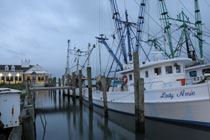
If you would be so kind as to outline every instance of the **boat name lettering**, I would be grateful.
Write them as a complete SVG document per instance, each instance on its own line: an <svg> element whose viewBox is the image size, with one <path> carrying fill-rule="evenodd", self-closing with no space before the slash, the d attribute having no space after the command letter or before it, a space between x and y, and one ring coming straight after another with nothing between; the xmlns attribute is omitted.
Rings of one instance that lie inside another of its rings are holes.
<svg viewBox="0 0 210 140"><path fill-rule="evenodd" d="M161 98L168 98L172 100L172 98L173 100L175 96L179 98L180 97L193 96L195 96L195 91L191 90L192 91L187 91L183 90L179 92L180 93L175 94L163 92L160 97Z"/></svg>
<svg viewBox="0 0 210 140"><path fill-rule="evenodd" d="M192 91L188 91L182 90L181 92L177 94L177 97L188 96L195 96L195 91L190 90Z"/></svg>
<svg viewBox="0 0 210 140"><path fill-rule="evenodd" d="M160 97L161 98L170 98L172 100L174 97L174 95L170 93L168 94L165 92L164 91Z"/></svg>

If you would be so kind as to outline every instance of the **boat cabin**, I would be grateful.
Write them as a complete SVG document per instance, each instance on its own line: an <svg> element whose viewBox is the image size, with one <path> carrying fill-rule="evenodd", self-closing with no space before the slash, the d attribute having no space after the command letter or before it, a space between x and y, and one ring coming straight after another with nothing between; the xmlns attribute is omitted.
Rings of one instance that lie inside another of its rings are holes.
<svg viewBox="0 0 210 140"><path fill-rule="evenodd" d="M205 80L206 77L210 77L210 64L203 64L201 65L191 66L186 68L186 84L197 84Z"/></svg>
<svg viewBox="0 0 210 140"><path fill-rule="evenodd" d="M144 78L144 85L146 90L160 89L165 88L169 88L174 87L174 88L178 87L183 86L186 84L185 71L185 67L186 65L190 65L192 62L192 60L188 58L175 58L173 59L161 60L152 62L142 63L140 65L140 77L143 78ZM134 81L133 68L129 68L122 71L118 72L118 74L122 74L123 86L125 88L122 88L123 90L132 91L134 90L133 85L134 87Z"/></svg>

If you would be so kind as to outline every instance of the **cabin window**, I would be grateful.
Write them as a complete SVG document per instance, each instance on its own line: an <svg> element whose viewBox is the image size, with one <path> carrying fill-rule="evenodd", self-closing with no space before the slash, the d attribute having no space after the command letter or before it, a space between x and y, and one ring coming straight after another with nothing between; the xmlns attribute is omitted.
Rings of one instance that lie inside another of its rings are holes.
<svg viewBox="0 0 210 140"><path fill-rule="evenodd" d="M172 74L173 73L172 66L167 66L165 67L166 73L167 74Z"/></svg>
<svg viewBox="0 0 210 140"><path fill-rule="evenodd" d="M22 77L20 75L19 80L20 81L22 81Z"/></svg>
<svg viewBox="0 0 210 140"><path fill-rule="evenodd" d="M208 73L209 75L210 73L210 69L209 68L207 69L203 69L202 71L203 75Z"/></svg>
<svg viewBox="0 0 210 140"><path fill-rule="evenodd" d="M197 72L195 71L190 71L189 73L190 77L196 77L197 76Z"/></svg>
<svg viewBox="0 0 210 140"><path fill-rule="evenodd" d="M181 73L181 70L180 65L176 65L175 68L176 66L176 73Z"/></svg>
<svg viewBox="0 0 210 140"><path fill-rule="evenodd" d="M157 75L161 75L161 67L157 67L159 68L154 68L154 73Z"/></svg>
<svg viewBox="0 0 210 140"><path fill-rule="evenodd" d="M132 79L132 74L130 74L129 77L129 81L133 80Z"/></svg>
<svg viewBox="0 0 210 140"><path fill-rule="evenodd" d="M4 75L2 78L3 82L5 79Z"/></svg>
<svg viewBox="0 0 210 140"><path fill-rule="evenodd" d="M148 71L145 71L145 77L148 78L149 76L149 75Z"/></svg>
<svg viewBox="0 0 210 140"><path fill-rule="evenodd" d="M8 75L6 78L6 81L9 81L10 80Z"/></svg>
<svg viewBox="0 0 210 140"><path fill-rule="evenodd" d="M18 81L18 77L16 75L15 77L15 81Z"/></svg>
<svg viewBox="0 0 210 140"><path fill-rule="evenodd" d="M30 80L30 77L28 75L27 80Z"/></svg>

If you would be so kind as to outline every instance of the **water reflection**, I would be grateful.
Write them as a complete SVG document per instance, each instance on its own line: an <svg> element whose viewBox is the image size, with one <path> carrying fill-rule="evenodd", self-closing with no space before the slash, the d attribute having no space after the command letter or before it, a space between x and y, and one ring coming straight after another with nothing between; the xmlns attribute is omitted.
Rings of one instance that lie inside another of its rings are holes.
<svg viewBox="0 0 210 140"><path fill-rule="evenodd" d="M145 124L145 135L139 133L135 133L134 126L135 126L133 117L112 112L109 112L109 119L105 119L103 116L103 110L94 107L94 111L89 110L88 106L85 105L85 103L81 105L78 100L74 100L70 98L64 96L57 91L57 94L53 91L43 91L36 93L36 122L37 140L43 140L43 136L45 140L56 140L60 139L65 140L71 139L76 140L86 140L99 139L108 140L112 139L117 140L134 140L145 139L150 140L163 139L161 140L168 139L172 140L179 139L190 139L194 140L201 139L210 139L210 129L208 128L177 124L146 119ZM46 123L44 120L46 117ZM44 123L45 127L42 127Z"/></svg>

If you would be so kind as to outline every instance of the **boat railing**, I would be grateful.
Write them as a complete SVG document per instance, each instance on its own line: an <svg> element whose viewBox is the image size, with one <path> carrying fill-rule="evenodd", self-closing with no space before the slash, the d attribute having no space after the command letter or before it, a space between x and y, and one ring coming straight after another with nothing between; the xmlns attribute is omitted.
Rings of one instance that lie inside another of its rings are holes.
<svg viewBox="0 0 210 140"><path fill-rule="evenodd" d="M148 82L143 84L145 85L150 84L149 87L150 90L152 86L152 85L158 83L163 83L164 85L164 81L155 81L153 82Z"/></svg>

